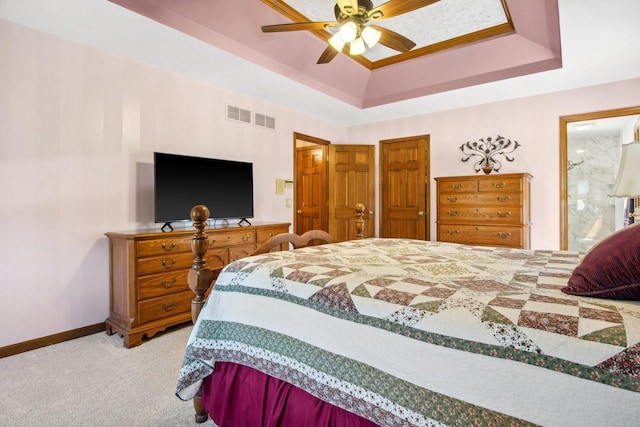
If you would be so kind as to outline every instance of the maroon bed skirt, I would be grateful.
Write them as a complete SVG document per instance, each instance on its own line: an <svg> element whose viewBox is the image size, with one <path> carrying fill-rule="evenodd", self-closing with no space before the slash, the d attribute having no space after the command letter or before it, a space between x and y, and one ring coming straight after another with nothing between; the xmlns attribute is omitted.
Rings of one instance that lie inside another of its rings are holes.
<svg viewBox="0 0 640 427"><path fill-rule="evenodd" d="M227 362L216 362L215 372L203 381L202 402L212 420L220 427L265 427L308 426L373 427L377 425L368 420L317 398L299 388L249 367Z"/></svg>

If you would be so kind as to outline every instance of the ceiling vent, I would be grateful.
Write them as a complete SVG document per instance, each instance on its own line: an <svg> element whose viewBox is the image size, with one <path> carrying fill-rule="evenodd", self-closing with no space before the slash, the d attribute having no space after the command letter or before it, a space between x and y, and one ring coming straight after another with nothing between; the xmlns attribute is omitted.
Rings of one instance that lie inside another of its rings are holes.
<svg viewBox="0 0 640 427"><path fill-rule="evenodd" d="M268 129L275 130L275 118L258 113L255 113L254 118L254 123L256 126L263 127Z"/></svg>
<svg viewBox="0 0 640 427"><path fill-rule="evenodd" d="M251 124L251 118L252 114L251 111L232 106L227 104L227 119L241 122Z"/></svg>

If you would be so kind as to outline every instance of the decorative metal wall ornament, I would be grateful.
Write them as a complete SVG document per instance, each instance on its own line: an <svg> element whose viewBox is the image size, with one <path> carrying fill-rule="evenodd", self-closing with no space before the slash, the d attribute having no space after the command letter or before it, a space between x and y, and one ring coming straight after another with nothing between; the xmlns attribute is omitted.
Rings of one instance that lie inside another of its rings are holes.
<svg viewBox="0 0 640 427"><path fill-rule="evenodd" d="M512 162L515 158L508 155L517 149L521 144L514 140L507 139L499 135L494 139L490 137L485 138L481 138L477 141L471 142L467 142L458 148L467 156L462 158L462 162L466 162L473 157L481 158L474 163L474 171L477 173L482 170L486 175L493 171L498 172L502 167L502 162L495 157L499 155L504 157L506 161Z"/></svg>

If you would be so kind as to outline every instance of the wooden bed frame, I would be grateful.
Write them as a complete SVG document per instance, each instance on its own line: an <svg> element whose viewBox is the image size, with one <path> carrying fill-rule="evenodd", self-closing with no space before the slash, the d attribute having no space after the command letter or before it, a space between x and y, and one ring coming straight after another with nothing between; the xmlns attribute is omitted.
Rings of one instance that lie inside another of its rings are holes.
<svg viewBox="0 0 640 427"><path fill-rule="evenodd" d="M215 278L214 273L207 265L205 257L208 247L208 237L205 230L208 226L209 210L205 205L197 205L191 209L191 217L194 222L193 225L196 230L193 236L191 245L194 256L194 261L188 276L188 285L195 295L191 306L192 322L195 323L206 301L206 296ZM295 249L307 246L336 242L337 240L323 230L312 230L300 235L289 233L278 234L272 237L249 255L257 255L275 250L279 250L290 245ZM355 223L356 229L356 239L363 239L365 206L360 203L355 205L356 219ZM201 391L192 399L195 411L195 422L202 423L208 419L208 415L201 401Z"/></svg>

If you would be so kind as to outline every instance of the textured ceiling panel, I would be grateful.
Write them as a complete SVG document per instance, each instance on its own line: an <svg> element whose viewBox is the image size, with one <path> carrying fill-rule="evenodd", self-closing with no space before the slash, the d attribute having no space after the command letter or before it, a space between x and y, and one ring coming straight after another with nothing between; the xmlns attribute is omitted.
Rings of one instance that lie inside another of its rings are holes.
<svg viewBox="0 0 640 427"><path fill-rule="evenodd" d="M501 0L441 0L431 5L396 17L380 21L376 24L403 35L416 43L416 49L432 45L507 23L508 19ZM333 7L334 2L327 1L321 2L314 0L288 0L286 3L301 13L312 21L335 21ZM399 53L379 44L362 55L372 62L397 55ZM374 8L386 2L384 1L373 1Z"/></svg>

